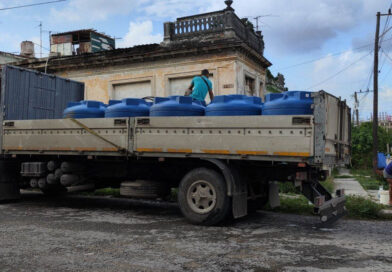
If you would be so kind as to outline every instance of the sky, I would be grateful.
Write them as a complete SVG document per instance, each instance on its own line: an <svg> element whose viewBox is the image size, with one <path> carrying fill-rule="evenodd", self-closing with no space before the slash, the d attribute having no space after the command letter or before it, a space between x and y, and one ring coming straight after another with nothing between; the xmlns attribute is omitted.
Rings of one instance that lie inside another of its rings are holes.
<svg viewBox="0 0 392 272"><path fill-rule="evenodd" d="M253 18L260 15L260 29L263 33L266 47L264 56L274 65L270 68L274 75L279 72L285 75L287 87L291 90L306 90L313 91L324 90L344 99L353 107L353 93L360 90L374 89L372 80L374 37L377 11L387 13L392 4L392 0L234 0L233 7L239 17L247 17L254 22ZM163 40L163 23L184 16L223 9L226 5L223 0L67 0L62 2L39 6L8 10L0 10L0 51L19 53L21 40L31 40L36 43L36 53L40 54L40 22L42 22L43 50L44 57L48 53L50 32L54 33L79 29L92 28L116 38L116 47L129 47L140 44L159 43ZM379 111L392 114L392 30L383 34L381 46L379 73ZM369 118L372 110L372 93L359 94L360 104L359 108L361 120ZM50 0L0 0L0 8L44 2ZM392 25L392 18L386 22L388 16L381 19L381 34Z"/></svg>

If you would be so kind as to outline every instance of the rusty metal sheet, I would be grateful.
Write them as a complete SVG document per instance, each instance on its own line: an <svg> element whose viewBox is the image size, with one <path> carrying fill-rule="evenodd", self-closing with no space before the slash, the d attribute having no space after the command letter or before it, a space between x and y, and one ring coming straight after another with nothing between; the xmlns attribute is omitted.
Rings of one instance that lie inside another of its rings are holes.
<svg viewBox="0 0 392 272"><path fill-rule="evenodd" d="M72 35L64 35L62 36L51 36L51 44L57 44L68 43L72 43Z"/></svg>

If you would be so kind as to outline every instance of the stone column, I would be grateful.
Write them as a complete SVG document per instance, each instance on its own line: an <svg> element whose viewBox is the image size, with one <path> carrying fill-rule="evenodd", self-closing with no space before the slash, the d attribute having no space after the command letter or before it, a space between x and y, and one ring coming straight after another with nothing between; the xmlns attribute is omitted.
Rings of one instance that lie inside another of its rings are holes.
<svg viewBox="0 0 392 272"><path fill-rule="evenodd" d="M164 42L168 42L172 41L172 38L174 34L174 23L170 22L165 22L164 25Z"/></svg>

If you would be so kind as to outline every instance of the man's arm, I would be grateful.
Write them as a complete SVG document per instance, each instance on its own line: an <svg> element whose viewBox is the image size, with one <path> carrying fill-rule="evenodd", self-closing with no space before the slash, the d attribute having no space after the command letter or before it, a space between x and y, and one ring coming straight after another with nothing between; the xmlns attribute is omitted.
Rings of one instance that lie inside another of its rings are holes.
<svg viewBox="0 0 392 272"><path fill-rule="evenodd" d="M214 97L213 91L210 89L209 92L209 96L211 101L213 101Z"/></svg>
<svg viewBox="0 0 392 272"><path fill-rule="evenodd" d="M190 85L185 93L185 96L188 96L192 94L194 85L193 80L191 84L192 85Z"/></svg>

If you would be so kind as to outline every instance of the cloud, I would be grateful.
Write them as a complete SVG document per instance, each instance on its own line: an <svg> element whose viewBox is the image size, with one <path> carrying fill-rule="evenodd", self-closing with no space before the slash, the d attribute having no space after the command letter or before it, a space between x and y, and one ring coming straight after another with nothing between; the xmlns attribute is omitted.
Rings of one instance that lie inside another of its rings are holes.
<svg viewBox="0 0 392 272"><path fill-rule="evenodd" d="M22 37L18 34L12 33L2 33L0 36L0 47L2 48L6 48L5 52L18 53L20 52L20 44L22 40Z"/></svg>
<svg viewBox="0 0 392 272"><path fill-rule="evenodd" d="M217 5L216 1L198 0L200 1L188 0L162 0L158 1L154 0L150 0L145 2L143 6L139 9L147 15L161 18L170 19L174 19L180 17L197 14L203 12L214 10L217 10L217 6L224 6L223 2L222 0L221 5Z"/></svg>
<svg viewBox="0 0 392 272"><path fill-rule="evenodd" d="M331 55L316 62L313 65L310 76L310 87L314 90L323 89L327 91L332 91L335 95L347 98L355 91L366 88L369 78L370 64L372 60L372 55L368 53L352 51L348 51L343 54L336 56Z"/></svg>
<svg viewBox="0 0 392 272"><path fill-rule="evenodd" d="M242 16L247 16L254 17L260 15L267 15L271 14L278 17L266 17L262 18L263 22L267 23L269 27L262 28L265 36L267 49L280 53L308 53L322 48L325 43L334 38L340 33L347 32L358 26L358 22L364 23L368 20L374 20L375 15L378 10L385 10L391 2L387 0L372 1L362 0L326 0L310 1L306 0L286 1L265 0L261 1L257 0L248 0L244 6L244 2L234 1L234 5L236 12Z"/></svg>
<svg viewBox="0 0 392 272"><path fill-rule="evenodd" d="M153 25L152 21L145 21L141 22L130 22L128 32L120 42L118 42L118 47L122 48L123 47L130 47L136 45L155 43L159 43L163 41L163 36L160 34L153 34Z"/></svg>
<svg viewBox="0 0 392 272"><path fill-rule="evenodd" d="M109 0L111 1L103 0L70 0L68 4L64 8L60 9L51 8L51 18L57 21L74 22L80 22L85 21L90 22L106 20L111 16L116 15L125 15L136 9L139 5L145 2L145 0Z"/></svg>

